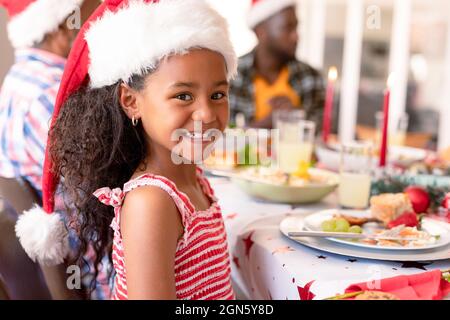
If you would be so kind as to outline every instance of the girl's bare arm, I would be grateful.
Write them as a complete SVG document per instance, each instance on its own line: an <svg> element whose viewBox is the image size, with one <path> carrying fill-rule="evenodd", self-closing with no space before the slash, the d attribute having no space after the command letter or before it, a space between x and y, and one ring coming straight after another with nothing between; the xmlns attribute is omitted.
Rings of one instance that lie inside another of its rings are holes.
<svg viewBox="0 0 450 320"><path fill-rule="evenodd" d="M167 193L156 187L149 186L136 189L127 194L121 213L121 229L124 247L128 295L128 299L144 299L155 300L176 299L174 264L177 243L183 233L183 227L180 215L173 201Z"/></svg>

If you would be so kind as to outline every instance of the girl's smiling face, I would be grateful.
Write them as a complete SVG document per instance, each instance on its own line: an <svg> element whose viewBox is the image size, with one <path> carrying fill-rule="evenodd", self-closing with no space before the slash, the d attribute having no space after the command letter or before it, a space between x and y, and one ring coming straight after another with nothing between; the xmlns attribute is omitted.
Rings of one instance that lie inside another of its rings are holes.
<svg viewBox="0 0 450 320"><path fill-rule="evenodd" d="M183 55L175 55L163 59L156 70L146 78L144 88L139 91L134 90L125 85L120 86L120 101L127 115L131 118L139 119L146 133L151 150L160 147L183 155L185 159L192 161L199 161L198 155L194 157L194 145L201 150L202 155L207 147L213 143L213 139L202 139L201 134L211 129L223 131L226 127L229 118L228 95L229 85L227 79L227 71L225 61L221 54L205 49L195 49ZM173 139L174 133L185 133L176 135L182 140ZM192 135L194 131L198 133L200 137ZM182 147L183 151L174 151ZM187 147L190 151L186 152ZM199 133L199 124L201 128Z"/></svg>

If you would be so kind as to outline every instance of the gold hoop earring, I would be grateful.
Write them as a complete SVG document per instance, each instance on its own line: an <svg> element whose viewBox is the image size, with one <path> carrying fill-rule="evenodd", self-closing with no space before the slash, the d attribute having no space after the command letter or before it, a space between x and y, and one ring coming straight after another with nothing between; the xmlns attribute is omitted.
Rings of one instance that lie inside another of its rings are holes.
<svg viewBox="0 0 450 320"><path fill-rule="evenodd" d="M139 119L136 119L133 115L132 117L132 124L135 128L138 124Z"/></svg>

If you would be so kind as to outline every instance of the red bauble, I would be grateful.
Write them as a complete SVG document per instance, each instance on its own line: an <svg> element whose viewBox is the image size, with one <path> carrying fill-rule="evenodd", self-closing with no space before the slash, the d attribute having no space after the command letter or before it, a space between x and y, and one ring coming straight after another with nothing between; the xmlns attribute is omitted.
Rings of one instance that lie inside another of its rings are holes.
<svg viewBox="0 0 450 320"><path fill-rule="evenodd" d="M450 210L450 193L447 193L441 205L443 208L448 209Z"/></svg>
<svg viewBox="0 0 450 320"><path fill-rule="evenodd" d="M427 211L430 206L431 201L429 195L426 190L421 187L417 186L412 186L405 189L405 192L408 196L411 201L414 210L417 214L424 213Z"/></svg>

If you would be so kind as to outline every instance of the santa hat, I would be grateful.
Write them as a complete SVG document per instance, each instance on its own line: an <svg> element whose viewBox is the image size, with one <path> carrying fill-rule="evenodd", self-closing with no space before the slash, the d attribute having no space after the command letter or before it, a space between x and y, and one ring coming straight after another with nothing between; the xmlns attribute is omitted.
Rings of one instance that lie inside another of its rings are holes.
<svg viewBox="0 0 450 320"><path fill-rule="evenodd" d="M75 41L68 59L58 94L52 120L53 125L65 101L86 82L92 88L98 88L116 83L121 80L126 81L136 74L144 74L148 69L156 66L163 57L174 54L183 54L193 48L202 48L211 50L222 54L227 66L228 78L232 78L237 70L237 58L229 37L227 22L203 0L105 0L83 26ZM21 216L16 225L16 233L24 249L33 260L48 265L61 264L68 253L67 232L63 222L54 213L54 195L59 179L52 171L52 164L49 152L50 140L47 145L43 176L43 208L36 207Z"/></svg>
<svg viewBox="0 0 450 320"><path fill-rule="evenodd" d="M14 48L30 47L42 41L46 34L50 33L58 29L58 28L71 13L83 3L83 0L0 0L0 5L6 8L9 16L9 20L7 26L9 38Z"/></svg>
<svg viewBox="0 0 450 320"><path fill-rule="evenodd" d="M248 26L252 29L262 22L286 8L297 5L298 0L252 0L251 6L247 16L247 22Z"/></svg>

